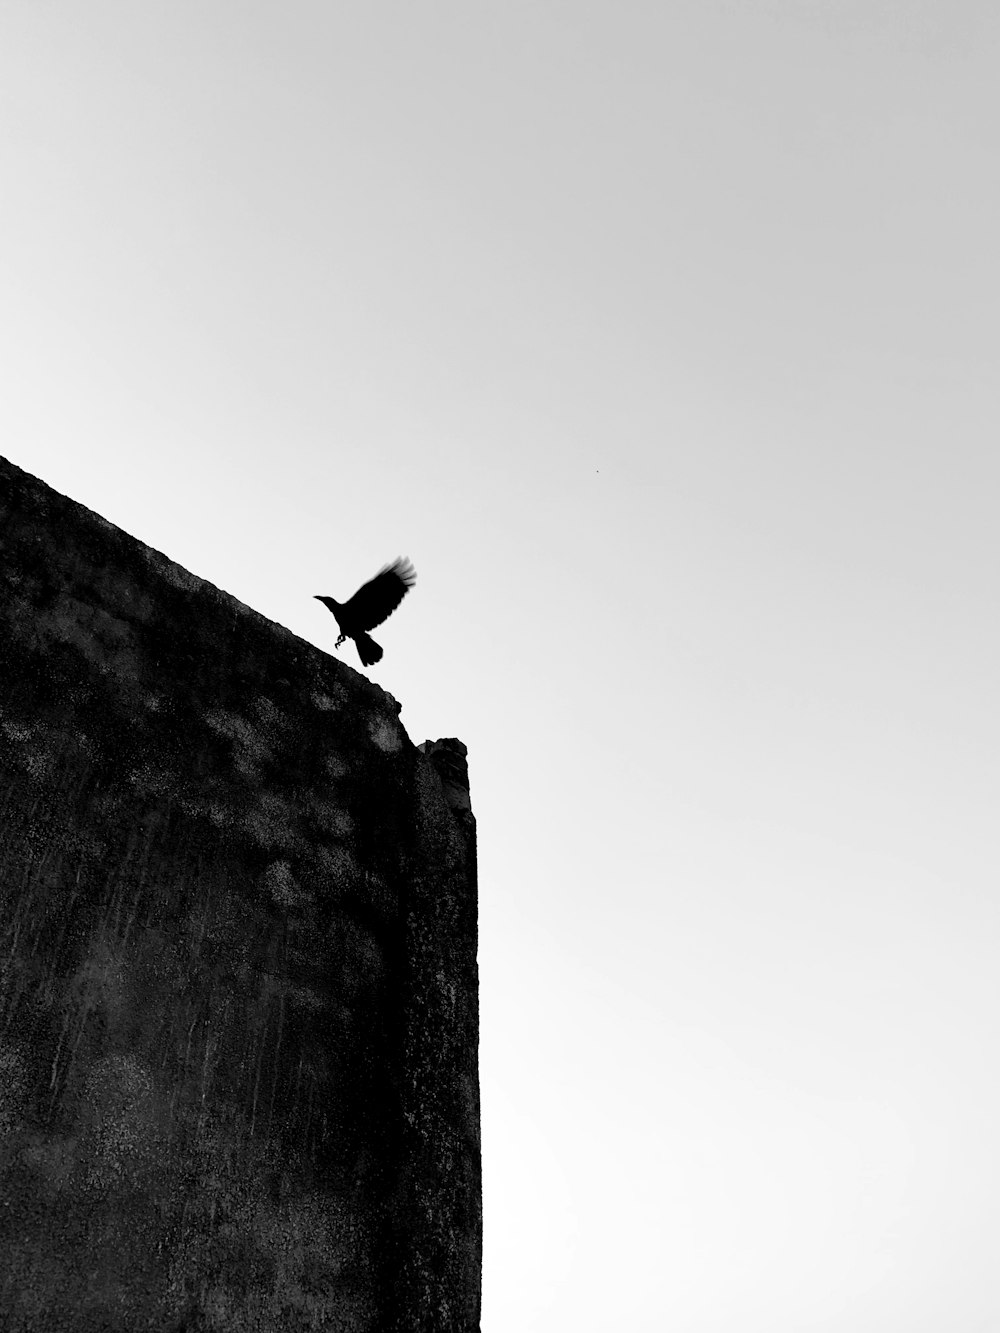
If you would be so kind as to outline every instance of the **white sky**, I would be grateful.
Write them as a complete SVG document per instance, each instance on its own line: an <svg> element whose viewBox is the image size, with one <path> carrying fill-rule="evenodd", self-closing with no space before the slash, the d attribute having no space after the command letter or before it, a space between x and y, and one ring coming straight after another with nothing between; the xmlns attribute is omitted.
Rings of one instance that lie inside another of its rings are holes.
<svg viewBox="0 0 1000 1333"><path fill-rule="evenodd" d="M998 867L1000 355L1000 8L967 0L498 0L494 3L7 0L0 10L0 453L329 652L336 626L312 594L346 595L398 553L413 557L420 583L376 637L387 652L370 674L400 699L411 739L457 735L468 744L480 856L485 1227L484 1332L994 1333L1000 1325Z"/></svg>

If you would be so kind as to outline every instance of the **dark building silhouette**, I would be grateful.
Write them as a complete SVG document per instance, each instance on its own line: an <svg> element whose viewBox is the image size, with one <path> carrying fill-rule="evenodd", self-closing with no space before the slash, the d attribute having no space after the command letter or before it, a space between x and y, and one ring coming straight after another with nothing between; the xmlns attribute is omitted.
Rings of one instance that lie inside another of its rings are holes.
<svg viewBox="0 0 1000 1333"><path fill-rule="evenodd" d="M446 740L414 747L399 722L399 705L377 685L0 459L0 1327L7 1333L284 1333L288 1330L468 1333L479 1328L481 1234L475 830L463 744Z"/></svg>

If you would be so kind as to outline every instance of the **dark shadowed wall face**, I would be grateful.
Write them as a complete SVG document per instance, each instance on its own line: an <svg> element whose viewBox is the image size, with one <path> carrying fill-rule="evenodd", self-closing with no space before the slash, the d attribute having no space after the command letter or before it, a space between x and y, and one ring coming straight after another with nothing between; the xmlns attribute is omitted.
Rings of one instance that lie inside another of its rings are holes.
<svg viewBox="0 0 1000 1333"><path fill-rule="evenodd" d="M481 1221L478 1123L475 841L459 744L424 756L406 738L395 701L377 686L0 460L0 892L3 898L0 991L1 1324L5 1330L262 1329L478 1329Z"/></svg>

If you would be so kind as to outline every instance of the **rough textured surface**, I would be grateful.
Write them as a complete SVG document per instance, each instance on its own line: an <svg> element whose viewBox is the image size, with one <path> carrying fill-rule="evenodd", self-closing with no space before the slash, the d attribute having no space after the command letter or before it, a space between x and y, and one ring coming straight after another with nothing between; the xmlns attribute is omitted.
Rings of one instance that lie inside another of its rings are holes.
<svg viewBox="0 0 1000 1333"><path fill-rule="evenodd" d="M475 836L462 743L410 744L392 698L374 684L0 459L0 1325L6 1333L320 1330L478 1330L481 1221L477 1032Z"/></svg>

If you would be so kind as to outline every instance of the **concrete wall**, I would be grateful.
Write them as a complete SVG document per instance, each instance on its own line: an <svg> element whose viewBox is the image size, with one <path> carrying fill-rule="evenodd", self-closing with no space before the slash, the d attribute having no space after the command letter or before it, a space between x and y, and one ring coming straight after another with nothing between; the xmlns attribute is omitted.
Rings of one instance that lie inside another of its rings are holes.
<svg viewBox="0 0 1000 1333"><path fill-rule="evenodd" d="M413 747L398 720L398 704L376 685L0 459L0 1326L5 1333L326 1330L478 1330L481 1250L475 836L460 742Z"/></svg>

